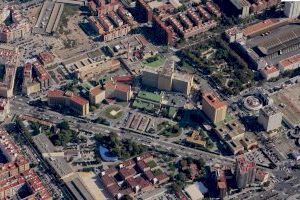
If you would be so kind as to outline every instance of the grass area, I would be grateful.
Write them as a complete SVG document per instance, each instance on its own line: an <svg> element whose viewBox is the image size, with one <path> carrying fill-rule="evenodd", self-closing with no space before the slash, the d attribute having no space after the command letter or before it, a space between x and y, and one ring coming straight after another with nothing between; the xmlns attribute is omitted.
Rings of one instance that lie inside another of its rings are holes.
<svg viewBox="0 0 300 200"><path fill-rule="evenodd" d="M105 112L105 116L110 119L116 119L120 118L123 114L123 112L119 106L113 105L108 107L107 107L104 112Z"/></svg>
<svg viewBox="0 0 300 200"><path fill-rule="evenodd" d="M157 130L159 131L164 129L170 126L171 126L169 122L167 121L165 121L163 122L159 124L158 123Z"/></svg>
<svg viewBox="0 0 300 200"><path fill-rule="evenodd" d="M157 54L157 55L154 56L146 59L143 63L144 65L155 68L160 66L164 64L165 60L166 59L161 56Z"/></svg>
<svg viewBox="0 0 300 200"><path fill-rule="evenodd" d="M147 162L147 166L151 168L151 169L156 167L157 165L155 161L154 160L150 160L152 161Z"/></svg>
<svg viewBox="0 0 300 200"><path fill-rule="evenodd" d="M158 176L162 174L163 173L161 169L155 169L153 172L154 177L155 176Z"/></svg>
<svg viewBox="0 0 300 200"><path fill-rule="evenodd" d="M157 94L150 92L142 91L138 93L138 98L139 98L150 101L154 102L159 103L161 102L162 96L161 94Z"/></svg>
<svg viewBox="0 0 300 200"><path fill-rule="evenodd" d="M164 136L167 137L177 137L182 133L182 129L177 125L172 125L174 126L168 126L159 134Z"/></svg>
<svg viewBox="0 0 300 200"><path fill-rule="evenodd" d="M82 83L82 86L87 90L88 90L93 87L90 83L91 82L86 81Z"/></svg>

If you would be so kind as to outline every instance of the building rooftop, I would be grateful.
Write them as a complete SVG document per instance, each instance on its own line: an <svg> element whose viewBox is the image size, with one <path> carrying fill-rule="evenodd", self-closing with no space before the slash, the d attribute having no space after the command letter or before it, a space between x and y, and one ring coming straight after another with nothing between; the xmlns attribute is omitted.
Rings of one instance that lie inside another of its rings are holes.
<svg viewBox="0 0 300 200"><path fill-rule="evenodd" d="M295 55L293 56L280 61L279 64L283 67L285 68L290 66L291 65L295 64L300 62L300 54Z"/></svg>
<svg viewBox="0 0 300 200"><path fill-rule="evenodd" d="M203 98L208 104L216 109L217 109L227 106L226 102L221 100L217 95L212 92L207 92L209 93L204 93L202 97L203 97Z"/></svg>
<svg viewBox="0 0 300 200"><path fill-rule="evenodd" d="M264 54L268 55L278 51L282 49L287 48L292 45L300 42L300 27L296 27L291 29L286 29L277 34L274 35L269 37L269 38L258 45L258 49Z"/></svg>
<svg viewBox="0 0 300 200"><path fill-rule="evenodd" d="M104 88L103 89L101 85L97 85L99 86L96 86L90 89L89 92L92 96L95 96L105 91Z"/></svg>
<svg viewBox="0 0 300 200"><path fill-rule="evenodd" d="M123 92L130 92L131 88L131 86L120 82L108 81L106 82L105 83L105 89L108 90L115 90Z"/></svg>
<svg viewBox="0 0 300 200"><path fill-rule="evenodd" d="M65 92L61 90L52 90L48 91L48 97L63 97L70 98L70 100L80 105L84 105L89 103L89 101L79 96L72 92Z"/></svg>
<svg viewBox="0 0 300 200"><path fill-rule="evenodd" d="M251 25L242 30L243 34L247 37L254 35L257 33L267 29L272 28L272 27L285 21L287 20L277 19L267 19L267 20Z"/></svg>
<svg viewBox="0 0 300 200"><path fill-rule="evenodd" d="M266 106L261 109L261 111L262 113L267 116L271 116L276 114L280 112L276 106L272 105L268 105Z"/></svg>
<svg viewBox="0 0 300 200"><path fill-rule="evenodd" d="M244 7L249 6L250 8L251 4L246 0L230 0L233 5L238 9L240 10L241 9Z"/></svg>
<svg viewBox="0 0 300 200"><path fill-rule="evenodd" d="M272 65L269 65L262 69L262 70L265 74L269 75L274 73L279 72L279 70L276 66Z"/></svg>
<svg viewBox="0 0 300 200"><path fill-rule="evenodd" d="M246 159L245 155L242 154L242 155L237 156L236 158L237 166L238 166L241 173L246 173L250 170L256 167L256 163L254 161L250 161L247 159Z"/></svg>

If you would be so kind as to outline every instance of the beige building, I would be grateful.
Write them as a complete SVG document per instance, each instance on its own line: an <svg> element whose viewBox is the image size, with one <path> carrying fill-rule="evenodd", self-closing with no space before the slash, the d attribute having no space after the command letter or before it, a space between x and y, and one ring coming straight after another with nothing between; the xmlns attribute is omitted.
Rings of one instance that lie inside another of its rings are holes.
<svg viewBox="0 0 300 200"><path fill-rule="evenodd" d="M88 113L89 115L89 101L79 96L78 96L72 92L66 92L59 90L48 91L48 104L50 107L61 106L65 107L64 106L68 107L77 114L84 116L86 116Z"/></svg>
<svg viewBox="0 0 300 200"><path fill-rule="evenodd" d="M262 108L259 113L258 122L260 124L263 126L264 130L268 132L279 128L281 127L282 119L282 114L278 109L278 108L273 105L269 105Z"/></svg>
<svg viewBox="0 0 300 200"><path fill-rule="evenodd" d="M9 99L0 99L0 121L4 121L7 116L10 112L10 104L8 100Z"/></svg>
<svg viewBox="0 0 300 200"><path fill-rule="evenodd" d="M5 45L0 45L0 65L4 65L5 74L0 74L1 79L2 77L2 82L0 82L0 97L2 97L9 98L13 96L13 92L15 80L16 70L16 66L18 66L19 62L19 53L18 48L15 48L11 46Z"/></svg>
<svg viewBox="0 0 300 200"><path fill-rule="evenodd" d="M78 64L73 64L76 66L80 66L75 70L75 74L76 78L83 80L86 80L92 78L96 75L109 72L114 71L120 68L120 61L113 59L111 59L111 60L95 62L88 60L85 61L87 62L78 61Z"/></svg>
<svg viewBox="0 0 300 200"><path fill-rule="evenodd" d="M105 98L105 90L101 85L97 85L99 86L94 87L89 90L89 99L90 103L94 105L97 104L101 103Z"/></svg>
<svg viewBox="0 0 300 200"><path fill-rule="evenodd" d="M9 98L13 96L13 92L15 80L16 69L15 66L5 66L5 74L1 83L0 81L0 96L2 97Z"/></svg>
<svg viewBox="0 0 300 200"><path fill-rule="evenodd" d="M210 120L215 124L224 120L226 116L227 109L227 105L226 102L223 101L213 93L211 92L207 93L204 93L202 97L202 109L203 111Z"/></svg>
<svg viewBox="0 0 300 200"><path fill-rule="evenodd" d="M132 97L133 93L130 85L125 84L123 83L117 82L110 80L112 81L107 81L105 84L105 94L106 98L110 98L115 99L122 101L129 101Z"/></svg>
<svg viewBox="0 0 300 200"><path fill-rule="evenodd" d="M168 60L162 68L157 70L152 69L148 68L145 68L142 73L142 84L149 87L156 88L160 90L167 91L179 92L188 95L190 94L193 83L193 75L187 74L182 74L175 72L174 71L174 61Z"/></svg>
<svg viewBox="0 0 300 200"><path fill-rule="evenodd" d="M245 130L242 126L242 125L237 122L237 120L233 120L233 121L227 123L223 123L215 128L214 130L215 132L222 141L225 142L232 154L235 155L239 154L254 148L257 146L257 141L246 134Z"/></svg>

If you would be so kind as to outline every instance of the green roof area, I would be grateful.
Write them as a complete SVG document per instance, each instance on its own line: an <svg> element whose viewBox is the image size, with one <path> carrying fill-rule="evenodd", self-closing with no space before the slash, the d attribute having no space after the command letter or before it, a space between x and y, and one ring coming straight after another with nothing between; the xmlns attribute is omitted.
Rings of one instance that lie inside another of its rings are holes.
<svg viewBox="0 0 300 200"><path fill-rule="evenodd" d="M137 97L141 99L151 101L155 103L160 103L162 98L162 95L160 94L151 93L151 92L150 92L143 91L139 92Z"/></svg>
<svg viewBox="0 0 300 200"><path fill-rule="evenodd" d="M170 107L168 111L168 116L171 118L175 117L175 116L177 112L177 108L173 107Z"/></svg>
<svg viewBox="0 0 300 200"><path fill-rule="evenodd" d="M155 106L152 104L148 102L146 102L136 99L133 104L132 106L135 108L142 109L149 111L155 111Z"/></svg>
<svg viewBox="0 0 300 200"><path fill-rule="evenodd" d="M143 62L143 64L149 67L158 68L156 67L162 66L165 62L165 58L163 58L163 57L159 55L156 55L152 57L147 59Z"/></svg>

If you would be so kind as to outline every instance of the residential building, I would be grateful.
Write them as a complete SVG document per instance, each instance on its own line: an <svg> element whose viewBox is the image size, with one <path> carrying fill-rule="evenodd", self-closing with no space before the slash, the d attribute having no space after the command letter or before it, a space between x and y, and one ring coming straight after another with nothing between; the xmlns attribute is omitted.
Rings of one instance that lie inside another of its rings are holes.
<svg viewBox="0 0 300 200"><path fill-rule="evenodd" d="M184 93L182 94L188 95L190 94L192 86L193 86L193 75L174 72L174 61L168 60L161 69L155 70L156 69L146 68L142 71L142 84L149 87L154 88L165 91L170 91Z"/></svg>
<svg viewBox="0 0 300 200"><path fill-rule="evenodd" d="M149 191L154 189L154 186L163 184L170 179L162 170L160 174L156 175L153 172L153 167L148 164L149 162L156 163L152 155L148 153L146 153L135 158L128 160L124 161L117 166L113 166L101 172L100 178L101 182L108 193L112 198L119 199L126 195L133 197L137 196L139 193ZM120 182L124 183L120 186ZM159 165L154 168L159 168Z"/></svg>
<svg viewBox="0 0 300 200"><path fill-rule="evenodd" d="M4 76L2 80L2 82L0 82L0 97L9 98L13 96L14 85L15 83L16 67L14 66L7 66L6 64L4 71L5 69L5 73Z"/></svg>
<svg viewBox="0 0 300 200"><path fill-rule="evenodd" d="M293 18L293 19L298 17L300 14L300 2L294 1L287 1L289 2L284 2L284 14L289 18Z"/></svg>
<svg viewBox="0 0 300 200"><path fill-rule="evenodd" d="M207 92L202 95L202 110L211 121L212 122L215 124L224 120L226 116L227 109L227 105L226 102L223 101L213 93L211 92Z"/></svg>
<svg viewBox="0 0 300 200"><path fill-rule="evenodd" d="M228 191L227 182L226 175L225 175L227 168L224 166L214 165L211 170L212 172L213 178L215 182L215 185L218 191L218 195L220 199L224 199L226 198L228 194L227 189Z"/></svg>
<svg viewBox="0 0 300 200"><path fill-rule="evenodd" d="M255 178L255 180L259 182L261 185L265 183L269 180L270 175L269 172L266 171L262 169L258 168L256 171Z"/></svg>
<svg viewBox="0 0 300 200"><path fill-rule="evenodd" d="M86 62L81 62L78 64L78 68L75 70L75 74L76 78L83 80L86 80L92 78L97 75L100 74L109 72L114 71L120 68L120 61L114 59L110 59L110 60L96 62L89 60L84 61Z"/></svg>
<svg viewBox="0 0 300 200"><path fill-rule="evenodd" d="M264 79L269 80L273 78L275 78L279 76L280 74L280 70L275 66L271 66L270 65L266 66L267 67L261 69L260 72Z"/></svg>
<svg viewBox="0 0 300 200"><path fill-rule="evenodd" d="M0 122L5 120L5 119L10 112L10 104L8 99L0 99Z"/></svg>
<svg viewBox="0 0 300 200"><path fill-rule="evenodd" d="M282 114L279 110L278 108L273 105L267 105L260 110L258 119L258 123L262 125L265 131L269 132L270 131L277 129L281 127L282 118Z"/></svg>
<svg viewBox="0 0 300 200"><path fill-rule="evenodd" d="M50 194L46 188L43 184L39 177L34 171L35 170L30 169L29 162L22 153L21 149L17 145L11 137L2 126L0 129L0 146L1 156L4 156L6 161L0 165L0 200L9 199L16 199L23 198L21 199L40 200L51 200L52 198ZM28 189L24 191L19 189L23 187Z"/></svg>
<svg viewBox="0 0 300 200"><path fill-rule="evenodd" d="M231 5L232 13L233 14L237 15L238 17L245 18L249 16L250 14L250 8L251 4L246 0L230 0L229 3Z"/></svg>
<svg viewBox="0 0 300 200"><path fill-rule="evenodd" d="M38 80L40 84L40 88L42 89L46 89L50 87L50 76L47 71L41 63L35 58L34 57L31 61L35 75L36 75Z"/></svg>
<svg viewBox="0 0 300 200"><path fill-rule="evenodd" d="M131 86L120 82L116 82L112 80L106 82L104 88L105 86L105 97L108 98L116 99L121 101L125 101L128 102L132 97L133 93L131 89Z"/></svg>
<svg viewBox="0 0 300 200"><path fill-rule="evenodd" d="M38 57L40 62L45 66L46 65L50 64L54 62L55 56L54 57L53 53L46 51L39 53Z"/></svg>
<svg viewBox="0 0 300 200"><path fill-rule="evenodd" d="M100 85L94 87L89 90L89 100L92 105L98 104L102 102L105 98L106 97L105 95L106 91L105 93L105 88Z"/></svg>
<svg viewBox="0 0 300 200"><path fill-rule="evenodd" d="M0 11L1 14L0 19L0 41L6 43L14 41L14 40L22 38L26 38L30 33L30 26L26 19L21 15L20 11L19 11L15 8L17 7L9 6L8 5L3 7ZM6 22L8 21L12 22L9 24Z"/></svg>
<svg viewBox="0 0 300 200"><path fill-rule="evenodd" d="M228 42L232 43L236 41L241 39L243 36L243 34L241 30L236 26L233 27L226 30L225 31L225 36Z"/></svg>
<svg viewBox="0 0 300 200"><path fill-rule="evenodd" d="M77 95L72 92L66 92L59 90L51 90L53 91L48 91L48 105L51 107L61 106L62 107L67 107L73 111L77 114L84 116L88 114L89 114L89 101Z"/></svg>
<svg viewBox="0 0 300 200"><path fill-rule="evenodd" d="M15 48L11 46L5 45L0 45L0 65L5 68L2 70L6 73L0 74L0 76L2 80L0 83L0 97L2 97L9 98L13 96L13 91L15 82L16 66L18 66L19 62L19 52L18 48Z"/></svg>
<svg viewBox="0 0 300 200"><path fill-rule="evenodd" d="M256 163L253 161L249 161L243 154L236 157L235 171L235 175L237 186L240 189L242 189L254 183L255 179L256 171Z"/></svg>

